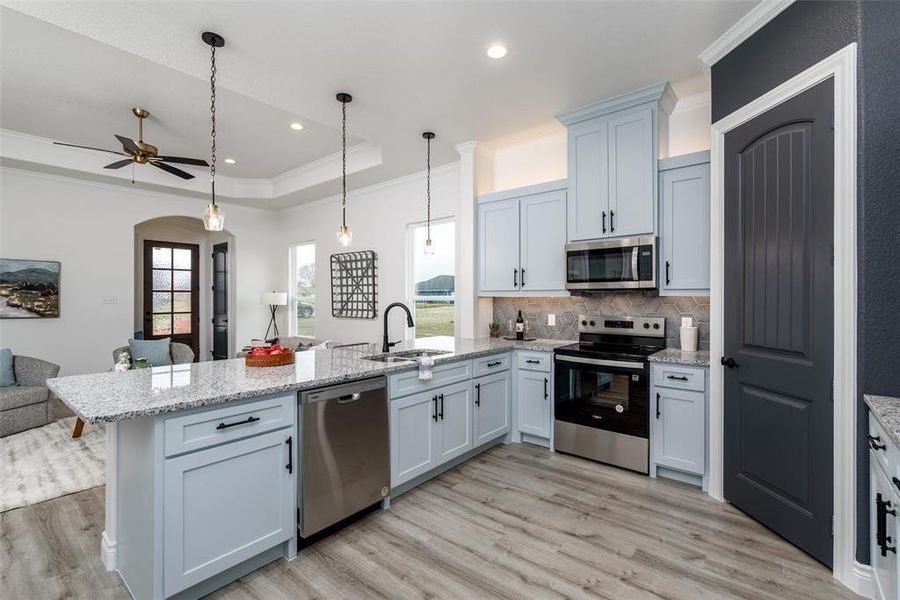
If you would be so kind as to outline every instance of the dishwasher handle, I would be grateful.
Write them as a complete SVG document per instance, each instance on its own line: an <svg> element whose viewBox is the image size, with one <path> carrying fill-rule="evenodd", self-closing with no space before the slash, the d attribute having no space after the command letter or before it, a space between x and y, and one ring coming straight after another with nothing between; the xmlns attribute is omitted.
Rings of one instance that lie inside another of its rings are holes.
<svg viewBox="0 0 900 600"><path fill-rule="evenodd" d="M342 404L355 401L361 399L365 393L376 391L385 390L386 386L383 376L359 381L343 384L324 387L301 392L300 397L301 404L309 404L331 400L336 400Z"/></svg>
<svg viewBox="0 0 900 600"><path fill-rule="evenodd" d="M345 395L338 398L338 402L342 404L356 401L361 398L361 392L356 392L354 393Z"/></svg>

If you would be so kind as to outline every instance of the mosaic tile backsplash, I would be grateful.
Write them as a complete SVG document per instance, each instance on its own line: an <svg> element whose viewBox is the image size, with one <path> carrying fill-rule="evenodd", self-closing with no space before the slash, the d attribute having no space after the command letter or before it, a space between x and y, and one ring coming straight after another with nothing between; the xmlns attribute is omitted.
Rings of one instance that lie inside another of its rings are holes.
<svg viewBox="0 0 900 600"><path fill-rule="evenodd" d="M567 297L528 298L524 297L494 297L493 312L494 320L500 323L502 336L515 335L510 329L510 319L513 324L520 309L526 322L526 331L530 337L570 340L578 340L576 317L583 314L596 317L605 316L641 316L662 317L666 319L667 347L680 348L680 330L681 317L692 316L699 327L698 350L709 351L709 323L710 315L709 296L658 296L655 291L637 291L633 292L606 292ZM547 316L550 312L556 315L556 326L547 326Z"/></svg>

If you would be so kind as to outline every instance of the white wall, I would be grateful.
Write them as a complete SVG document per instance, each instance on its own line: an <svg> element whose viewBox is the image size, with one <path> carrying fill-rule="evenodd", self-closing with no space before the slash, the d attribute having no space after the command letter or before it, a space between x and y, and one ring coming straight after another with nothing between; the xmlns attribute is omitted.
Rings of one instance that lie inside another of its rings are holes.
<svg viewBox="0 0 900 600"><path fill-rule="evenodd" d="M134 330L134 226L149 219L169 215L195 217L202 214L205 201L58 176L3 168L0 172L0 257L61 261L60 317L56 319L0 320L0 346L13 348L13 352L40 357L61 365L63 375L103 371L111 367L111 350L127 341ZM284 271L276 269L278 249L272 243L272 228L277 218L272 212L224 205L227 229L235 236L234 265L240 286L236 291L236 337L239 343L262 334L267 322L265 308L259 305L259 292L284 285ZM101 296L115 296L116 304L101 304Z"/></svg>
<svg viewBox="0 0 900 600"><path fill-rule="evenodd" d="M711 101L709 92L684 97L679 100L675 108L669 117L669 156L677 156L710 149Z"/></svg>
<svg viewBox="0 0 900 600"><path fill-rule="evenodd" d="M347 221L353 233L351 248L339 247L335 234L340 223L340 197L334 197L282 211L278 215L278 239L285 243L280 251L277 269L282 278L278 290L289 289L288 247L291 243L316 242L316 278L317 282L315 332L317 338L350 343L359 341L380 342L382 333L382 311L390 302L398 301L405 302L407 297L406 267L407 229L408 224L424 222L426 213L424 173L416 174L350 193L347 202ZM330 258L331 254L355 250L374 250L377 254L378 318L374 320L340 319L331 316ZM432 219L456 217L460 193L459 163L432 170ZM405 323L399 310L391 314L391 340L397 340L405 338ZM279 327L287 331L287 314L283 310Z"/></svg>

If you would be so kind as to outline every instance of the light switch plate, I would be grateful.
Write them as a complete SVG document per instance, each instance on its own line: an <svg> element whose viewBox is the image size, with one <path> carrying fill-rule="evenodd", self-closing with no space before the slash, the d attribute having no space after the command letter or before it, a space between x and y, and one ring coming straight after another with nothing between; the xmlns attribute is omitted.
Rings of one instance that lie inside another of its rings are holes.
<svg viewBox="0 0 900 600"><path fill-rule="evenodd" d="M109 296L103 295L105 296L101 296L101 304L110 305L118 304L118 300L117 296Z"/></svg>
<svg viewBox="0 0 900 600"><path fill-rule="evenodd" d="M547 325L552 327L556 325L556 315L552 313L548 313L548 318Z"/></svg>

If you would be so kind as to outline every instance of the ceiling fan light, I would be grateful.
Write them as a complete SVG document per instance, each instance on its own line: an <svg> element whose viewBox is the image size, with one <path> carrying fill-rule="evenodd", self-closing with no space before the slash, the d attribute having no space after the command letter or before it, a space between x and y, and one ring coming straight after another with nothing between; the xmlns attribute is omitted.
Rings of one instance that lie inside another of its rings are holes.
<svg viewBox="0 0 900 600"><path fill-rule="evenodd" d="M339 227L337 234L337 239L340 246L345 247L349 247L352 242L352 232L349 226L343 225Z"/></svg>
<svg viewBox="0 0 900 600"><path fill-rule="evenodd" d="M203 217L204 228L208 231L222 231L224 227L224 214L221 213L218 204L210 203L207 207Z"/></svg>

